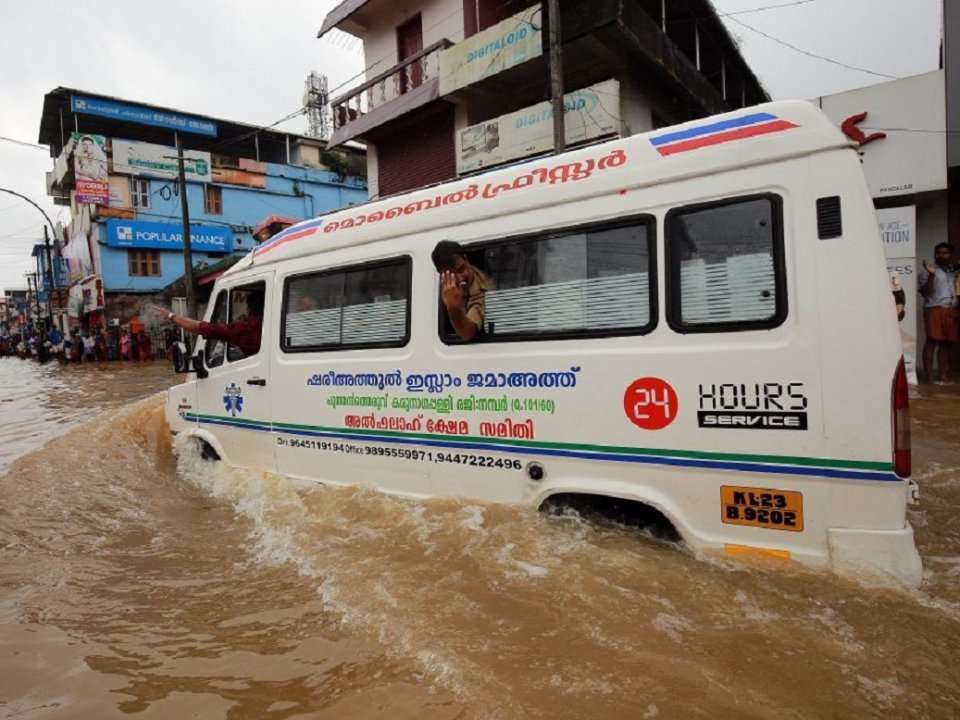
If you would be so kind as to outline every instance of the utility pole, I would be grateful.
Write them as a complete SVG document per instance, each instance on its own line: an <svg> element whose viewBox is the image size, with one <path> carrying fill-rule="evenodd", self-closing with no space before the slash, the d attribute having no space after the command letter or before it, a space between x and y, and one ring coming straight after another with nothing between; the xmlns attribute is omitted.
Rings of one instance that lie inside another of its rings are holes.
<svg viewBox="0 0 960 720"><path fill-rule="evenodd" d="M565 149L565 125L564 120L562 52L561 21L559 6L559 0L547 0L548 44L549 44L548 67L553 118L554 152L559 153Z"/></svg>
<svg viewBox="0 0 960 720"><path fill-rule="evenodd" d="M47 270L47 279L48 291L47 300L48 316L51 330L53 326L52 299L54 288L54 278L52 260L51 246L48 228L44 224L44 239Z"/></svg>
<svg viewBox="0 0 960 720"><path fill-rule="evenodd" d="M179 133L175 133L175 139L177 152L179 189L181 202L184 270L184 279L186 295L188 317L197 318L197 310L192 261L192 254L189 215L183 150L182 143Z"/></svg>

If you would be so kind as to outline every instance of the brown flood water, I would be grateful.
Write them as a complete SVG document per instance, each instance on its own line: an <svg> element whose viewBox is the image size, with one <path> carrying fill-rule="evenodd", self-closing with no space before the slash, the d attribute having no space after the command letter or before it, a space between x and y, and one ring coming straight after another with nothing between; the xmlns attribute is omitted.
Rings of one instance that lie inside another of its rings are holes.
<svg viewBox="0 0 960 720"><path fill-rule="evenodd" d="M31 718L617 718L956 718L960 709L960 390L925 391L913 402L915 466L923 503L911 513L927 578L918 592L873 588L788 565L752 565L702 559L619 528L542 517L530 510L462 501L407 502L364 490L298 488L282 480L209 467L185 452L178 465L156 392L174 381L166 366L47 368L15 359L0 359L0 717Z"/></svg>

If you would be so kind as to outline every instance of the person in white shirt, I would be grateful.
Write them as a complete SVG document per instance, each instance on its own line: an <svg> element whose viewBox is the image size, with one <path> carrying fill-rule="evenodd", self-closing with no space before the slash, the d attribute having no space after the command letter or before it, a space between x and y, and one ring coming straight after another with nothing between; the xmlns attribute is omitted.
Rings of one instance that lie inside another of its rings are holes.
<svg viewBox="0 0 960 720"><path fill-rule="evenodd" d="M93 334L88 332L84 335L82 340L83 344L83 361L86 362L95 360L95 338Z"/></svg>
<svg viewBox="0 0 960 720"><path fill-rule="evenodd" d="M928 379L938 384L945 384L948 380L950 368L950 355L954 344L960 340L960 322L958 304L957 271L953 264L953 247L947 243L940 243L935 247L934 264L924 261L923 266L918 274L918 287L925 300L924 309L926 340L923 351L923 363ZM935 353L937 361L939 379L935 379L933 368Z"/></svg>

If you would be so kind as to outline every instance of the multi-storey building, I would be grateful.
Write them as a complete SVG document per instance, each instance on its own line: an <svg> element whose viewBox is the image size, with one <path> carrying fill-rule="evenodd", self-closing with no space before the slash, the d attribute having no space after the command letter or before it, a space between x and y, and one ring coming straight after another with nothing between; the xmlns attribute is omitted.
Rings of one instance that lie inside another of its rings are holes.
<svg viewBox="0 0 960 720"><path fill-rule="evenodd" d="M552 117L550 109L543 10L540 3L523 0L344 0L327 15L318 36L337 29L363 39L367 79L331 100L334 129L331 145L357 139L366 142L370 196L385 196L552 150ZM648 131L657 127L763 102L769 98L707 0L560 0L566 140L571 145Z"/></svg>
<svg viewBox="0 0 960 720"><path fill-rule="evenodd" d="M69 317L72 324L125 324L140 315L143 305L178 282L184 274L181 202L178 180L177 137L183 145L193 262L196 276L215 275L257 244L252 230L267 216L279 214L297 221L367 199L363 153L349 146L329 153L324 142L317 139L67 88L58 88L45 95L38 142L50 146L55 168L48 174L48 191L57 204L70 205L71 219L55 242L67 265Z"/></svg>

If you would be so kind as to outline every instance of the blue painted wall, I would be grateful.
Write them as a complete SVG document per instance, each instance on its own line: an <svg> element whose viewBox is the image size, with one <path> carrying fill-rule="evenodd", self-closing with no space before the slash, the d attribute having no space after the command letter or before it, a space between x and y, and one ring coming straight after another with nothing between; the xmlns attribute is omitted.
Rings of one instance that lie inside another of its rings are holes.
<svg viewBox="0 0 960 720"><path fill-rule="evenodd" d="M334 173L310 168L267 163L266 188L257 188L215 183L222 191L222 215L209 215L204 210L204 186L200 183L187 183L187 193L191 224L207 224L232 227L234 237L234 253L245 254L256 245L249 230L268 216L276 214L305 219L349 205L368 201L366 182L360 178L349 178L341 181ZM160 277L130 277L128 270L128 253L126 249L109 247L105 244L106 224L98 221L100 270L105 292L156 292L183 276L183 260L181 251L160 251ZM173 192L175 184L159 178L150 178L151 208L136 212L136 220L179 224L181 220L180 197ZM225 256L194 252L193 259L195 267L216 264Z"/></svg>

